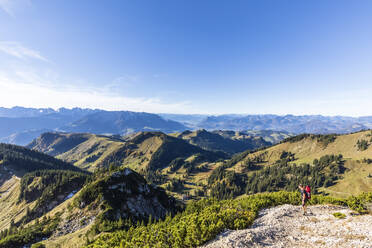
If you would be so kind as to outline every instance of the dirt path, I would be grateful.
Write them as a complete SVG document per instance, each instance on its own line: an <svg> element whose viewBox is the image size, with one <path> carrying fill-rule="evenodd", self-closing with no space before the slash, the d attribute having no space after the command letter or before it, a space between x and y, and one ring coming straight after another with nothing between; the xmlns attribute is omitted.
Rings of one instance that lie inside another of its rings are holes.
<svg viewBox="0 0 372 248"><path fill-rule="evenodd" d="M227 231L219 235L216 239L201 248L224 248L261 247L328 247L364 247L372 248L372 215L351 215L352 211L346 207L321 205L308 207L308 214L303 217L300 206L286 205L276 207L267 209L260 211L259 216L250 229L234 231ZM346 215L346 219L337 219L333 215L336 211Z"/></svg>

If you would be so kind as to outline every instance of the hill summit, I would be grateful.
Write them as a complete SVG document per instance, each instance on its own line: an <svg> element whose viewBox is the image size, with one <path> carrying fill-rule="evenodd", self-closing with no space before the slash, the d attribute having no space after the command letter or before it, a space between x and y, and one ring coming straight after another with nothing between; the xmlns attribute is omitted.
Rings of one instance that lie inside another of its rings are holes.
<svg viewBox="0 0 372 248"><path fill-rule="evenodd" d="M186 131L179 133L173 134L173 136L183 139L187 141L191 144L198 146L206 150L215 151L221 151L226 152L230 154L234 154L248 150L253 150L262 147L271 145L272 143L265 141L264 138L257 136L256 137L242 132L228 131L208 131L204 129L202 129L195 131Z"/></svg>

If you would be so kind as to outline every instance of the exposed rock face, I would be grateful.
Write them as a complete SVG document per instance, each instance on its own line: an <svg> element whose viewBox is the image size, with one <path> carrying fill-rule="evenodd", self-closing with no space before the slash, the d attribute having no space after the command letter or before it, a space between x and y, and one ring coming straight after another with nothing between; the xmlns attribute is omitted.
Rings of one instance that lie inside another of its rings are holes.
<svg viewBox="0 0 372 248"><path fill-rule="evenodd" d="M61 236L69 234L79 230L93 223L96 217L94 214L97 214L98 211L94 211L89 214L91 215L85 215L87 214L79 210L79 212L75 214L72 218L66 219L59 223L58 227L51 237L49 238L52 239Z"/></svg>
<svg viewBox="0 0 372 248"><path fill-rule="evenodd" d="M102 206L104 219L114 220L130 218L134 220L147 220L150 215L155 219L164 218L167 213L172 213L177 211L177 205L175 200L167 195L164 190L148 184L144 178L137 173L128 168L115 172L110 175L96 181L84 188L79 196L80 206L82 209L91 204L97 203L97 199L102 198L100 203Z"/></svg>
<svg viewBox="0 0 372 248"><path fill-rule="evenodd" d="M292 247L343 247L347 248L364 247L371 247L372 241L372 215L354 215L350 209L338 206L309 206L307 215L303 216L301 210L301 206L283 205L276 207L267 209L260 211L258 219L254 223L251 228L243 230L233 231L228 230L206 245L201 248L216 248L271 247L285 248ZM347 215L345 219L337 219L332 215L337 212Z"/></svg>

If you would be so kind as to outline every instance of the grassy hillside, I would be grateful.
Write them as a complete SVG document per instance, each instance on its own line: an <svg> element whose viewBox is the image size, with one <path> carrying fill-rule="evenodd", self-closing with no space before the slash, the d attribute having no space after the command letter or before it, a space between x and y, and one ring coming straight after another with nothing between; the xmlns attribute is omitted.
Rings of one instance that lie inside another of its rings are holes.
<svg viewBox="0 0 372 248"><path fill-rule="evenodd" d="M54 156L61 154L68 151L82 143L88 140L92 135L88 134L74 134L51 132L45 132L39 137L31 142L27 147L40 151L49 155Z"/></svg>
<svg viewBox="0 0 372 248"><path fill-rule="evenodd" d="M80 188L86 180L87 174L71 164L62 161L42 153L13 145L0 144L0 209L2 209L0 216L0 234L4 235L5 230L9 233L13 232L17 226L22 226L47 212L63 201L71 192Z"/></svg>
<svg viewBox="0 0 372 248"><path fill-rule="evenodd" d="M40 152L28 149L20 146L5 144L0 144L0 166L5 170L11 171L16 174L21 176L25 173L30 172L37 170L54 169L59 169L77 171L81 170L71 164L55 158Z"/></svg>
<svg viewBox="0 0 372 248"><path fill-rule="evenodd" d="M23 244L39 241L43 236L49 239L41 242L49 247L74 247L94 241L89 247L134 247L140 245L182 247L194 247L211 239L225 228L241 229L248 226L256 216L258 208L284 203L298 203L298 193L277 193L266 195L254 195L261 192L285 191L296 191L299 183L310 184L314 193L326 193L344 198L364 192L372 192L372 131L365 131L344 135L301 135L289 138L274 146L238 153L229 158L224 153L205 150L184 140L158 132L141 132L126 138L85 134L50 133L33 143L33 147L64 159L89 170L94 170L94 174L88 175L67 163L38 152L15 146L1 145L0 206L3 210L0 215L0 230L9 229L6 233L0 231L0 247L5 244ZM372 197L364 195L360 198L336 199L314 196L312 203L330 202L348 205L358 211L367 211L363 201ZM199 199L213 196L215 200L205 200L189 205L185 212L175 214L183 207L170 194L187 202L191 199ZM230 199L236 197L240 200L220 201L216 199ZM162 233L172 233L165 240ZM182 135L192 137L191 132ZM236 140L240 135L234 134Z"/></svg>
<svg viewBox="0 0 372 248"><path fill-rule="evenodd" d="M276 145L264 150L254 153L248 155L247 158L252 158L265 153L264 158L267 164L274 162L280 158L280 154L284 151L290 152L296 154L296 163L307 162L311 162L316 158L318 158L324 155L333 154L342 154L346 159L359 160L366 158L372 157L372 146L370 146L371 142L371 131L362 131L357 133L342 135L302 135L291 138L289 138L280 144ZM358 141L366 140L368 144L366 149L361 149L357 146Z"/></svg>
<svg viewBox="0 0 372 248"><path fill-rule="evenodd" d="M123 146L125 142L119 138L114 138L110 136L105 136L92 134L78 133L57 133L45 133L28 145L29 148L46 153L47 154L55 156L60 159L73 164L85 170L94 171L102 161L106 157L113 152Z"/></svg>
<svg viewBox="0 0 372 248"><path fill-rule="evenodd" d="M301 135L290 138L274 146L254 152L241 153L241 159L224 170L249 178L253 176L257 177L260 175L262 168L274 166L272 170L276 168L276 172L272 171L276 176L281 171L284 173L288 166L292 168L303 166L309 164L312 170L315 164L322 158L326 161L327 166L322 169L318 172L317 176L321 177L326 175L318 174L323 172L327 174L333 164L332 160L325 159L330 155L342 156L342 168L333 175L332 183L327 183L327 187L323 187L319 184L319 190L336 196L344 196L355 195L364 192L372 191L372 180L369 176L372 172L371 164L372 152L371 141L372 131L364 131L355 133L343 135ZM302 181L314 182L316 179L306 178L304 175ZM280 169L280 165L287 167Z"/></svg>
<svg viewBox="0 0 372 248"><path fill-rule="evenodd" d="M0 187L0 209L1 207L0 216L0 231L4 230L10 226L11 221L17 222L21 220L25 216L27 207L32 208L36 203L30 203L24 202L17 204L20 193L20 180L17 176L13 176L3 182Z"/></svg>
<svg viewBox="0 0 372 248"><path fill-rule="evenodd" d="M313 165L314 159L325 158L329 155L342 155L342 168L340 173L331 177L329 173L331 162L313 170L320 178L316 184L319 190L338 196L346 196L370 190L372 186L368 176L371 172L371 166L367 165L368 158L372 158L371 131L365 131L346 135L301 135L288 138L276 145L256 151L247 151L237 154L227 161L225 155L206 151L176 138L157 132L140 132L125 139L87 134L58 134L58 140L78 140L83 136L87 139L65 152L58 154L57 157L73 163L81 168L93 171L97 168L112 166L122 166L131 168L139 172L152 182L165 188L170 193L179 198L197 198L214 194L227 196L245 193L248 184L254 183L267 172L260 170L266 166L277 165L272 169L272 173L290 173L281 167L287 167L297 179L292 181L292 186L301 179L294 166L305 164ZM208 138L213 137L227 137L231 140L247 139L244 135L239 132L220 131L212 132L201 130L193 132L185 132L172 135L183 139L191 143L196 140L208 143ZM213 173L223 173L213 182L209 179ZM283 185L287 182L289 178L273 178L272 180L284 180ZM214 171L223 164L223 170L230 173ZM45 150L57 151L56 146L52 145ZM289 189L286 185L271 189ZM310 174L301 180L303 181L310 180ZM260 192L266 187L262 186L254 192ZM285 164L277 163L285 158ZM328 177L327 186L322 187Z"/></svg>
<svg viewBox="0 0 372 248"><path fill-rule="evenodd" d="M86 170L92 171L106 163L120 160L124 164L136 170L141 163L141 168L146 167L156 156L151 155L159 150L164 150L165 145L172 144L169 151L176 151L179 153L171 155L173 159L177 157L187 157L192 153L205 153L204 150L225 152L232 154L248 150L252 150L272 144L260 137L261 132L254 132L254 134L247 134L246 132L224 131L217 131L209 132L205 130L193 131L195 132L188 131L171 134L170 136L182 139L193 145L200 147L205 150L198 149L192 146L188 146L184 143L178 141L158 132L142 132L125 137L107 136L82 133L45 133L28 145L29 148L43 152L71 163ZM275 140L279 139L276 132L267 131L264 135L266 139ZM157 166L163 167L167 165L158 165ZM290 137L288 135L279 137ZM118 156L123 157L118 160ZM225 156L220 154L217 156ZM167 161L168 165L171 161Z"/></svg>
<svg viewBox="0 0 372 248"><path fill-rule="evenodd" d="M23 202L29 203L35 201L35 205L32 209L28 209L26 216L20 221L26 223L41 216L49 211L81 189L88 177L87 173L64 170L43 170L29 173L26 174L22 177L20 185L21 185L20 192L18 199L18 203Z"/></svg>
<svg viewBox="0 0 372 248"><path fill-rule="evenodd" d="M344 164L347 169L342 179L336 181L336 184L326 188L322 188L321 191L337 197L348 197L352 195L356 195L362 192L372 192L372 165L362 161L355 161L349 160Z"/></svg>
<svg viewBox="0 0 372 248"><path fill-rule="evenodd" d="M140 132L125 138L87 134L76 134L56 133L43 135L29 147L43 151L57 153L56 157L72 163L76 166L90 171L94 171L100 168L114 166L122 166L131 168L145 176L148 180L159 185L174 184L182 184L177 191L178 196L188 193L196 188L200 190L203 188L195 185L193 181L202 178L206 178L209 170L215 167L214 161L227 158L226 153L207 151L197 146L189 144L185 141L159 132ZM59 144L73 144L77 140L81 141L84 137L84 142L77 142L76 146L69 147L69 150L59 148L68 146L62 146ZM49 136L54 136L54 140L49 141Z"/></svg>
<svg viewBox="0 0 372 248"><path fill-rule="evenodd" d="M45 243L52 248L55 245L63 245L63 247L73 247L80 246L86 243L87 239L94 237L102 232L111 232L120 229L126 229L134 225L137 221L146 222L150 219L155 220L164 219L167 214L174 214L183 208L182 204L177 202L174 198L170 197L161 189L147 183L145 179L137 173L127 168L116 168L112 171L108 169L95 174L87 180L83 189L77 192L75 191L63 200L59 206L53 206L44 216L36 217L34 221L20 223L20 226L13 224L5 231L0 231L0 247L22 247L26 244L35 243L44 239L48 239ZM76 173L73 177L68 177L71 185L64 185L63 188L67 188L73 184L78 182L78 176ZM36 197L34 193L28 196L26 195L31 193L27 191L19 196L27 201L31 197ZM53 177L55 171L48 171L49 178ZM37 200L39 201L45 198L43 194ZM34 185L34 180L25 186ZM55 198L58 198L59 193L55 193ZM75 186L74 189L79 190L79 186ZM38 176L43 176L39 172Z"/></svg>

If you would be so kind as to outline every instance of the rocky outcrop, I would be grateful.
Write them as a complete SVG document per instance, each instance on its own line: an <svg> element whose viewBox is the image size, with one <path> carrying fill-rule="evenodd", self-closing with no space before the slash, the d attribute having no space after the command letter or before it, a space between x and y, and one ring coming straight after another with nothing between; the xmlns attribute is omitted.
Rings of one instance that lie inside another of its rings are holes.
<svg viewBox="0 0 372 248"><path fill-rule="evenodd" d="M178 210L176 200L166 194L164 190L155 186L148 184L146 180L139 174L128 168L125 168L121 170L114 172L109 175L95 181L84 188L78 197L79 204L80 208L85 208L91 205L101 205L103 219L114 220L131 218L133 220L147 220L151 216L155 219L164 218L167 213L173 213Z"/></svg>
<svg viewBox="0 0 372 248"><path fill-rule="evenodd" d="M346 207L334 206L312 206L308 208L308 212L305 216L301 214L301 206L284 205L267 209L260 211L259 216L250 229L234 231L228 230L218 236L216 239L205 245L201 248L214 248L273 247L281 248L298 247L338 247L353 248L357 247L364 248L371 247L372 241L372 216L356 214ZM345 215L345 218L336 218L333 213L340 213Z"/></svg>
<svg viewBox="0 0 372 248"><path fill-rule="evenodd" d="M54 239L57 237L73 233L93 223L96 217L97 216L93 215L98 213L98 211L93 211L88 215L82 211L80 211L75 214L71 216L71 217L60 222L55 232L51 235L50 239Z"/></svg>

